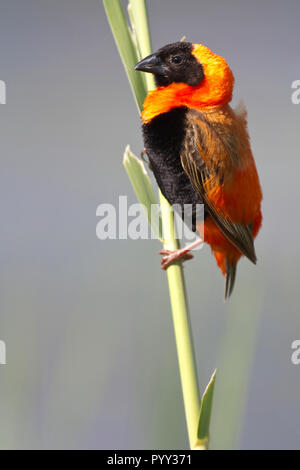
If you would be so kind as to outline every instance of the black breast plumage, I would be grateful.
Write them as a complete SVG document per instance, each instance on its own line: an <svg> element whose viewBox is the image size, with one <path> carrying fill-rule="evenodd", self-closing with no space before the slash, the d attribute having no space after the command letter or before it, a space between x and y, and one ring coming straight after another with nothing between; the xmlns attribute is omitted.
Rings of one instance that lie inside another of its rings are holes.
<svg viewBox="0 0 300 470"><path fill-rule="evenodd" d="M148 123L143 124L144 145L156 180L163 194L170 204L180 206L182 211L184 204L193 204L193 214L197 204L204 203L193 187L181 164L180 153L185 134L185 120L187 109L186 107L178 107L166 113L164 113L154 118ZM193 230L196 226L193 222Z"/></svg>

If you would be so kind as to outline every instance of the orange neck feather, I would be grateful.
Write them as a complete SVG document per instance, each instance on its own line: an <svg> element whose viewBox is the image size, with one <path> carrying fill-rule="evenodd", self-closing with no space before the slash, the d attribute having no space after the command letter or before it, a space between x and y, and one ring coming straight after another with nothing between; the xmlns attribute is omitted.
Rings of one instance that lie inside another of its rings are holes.
<svg viewBox="0 0 300 470"><path fill-rule="evenodd" d="M198 86L190 86L184 83L173 83L165 87L161 87L149 92L145 100L143 110L141 116L144 123L150 122L152 119L160 114L165 113L176 107L185 106L191 108L203 108L218 105L224 105L231 101L233 88L234 78L232 73L224 58L218 56L204 46L199 44L194 44L192 53L203 66L204 74L204 79Z"/></svg>

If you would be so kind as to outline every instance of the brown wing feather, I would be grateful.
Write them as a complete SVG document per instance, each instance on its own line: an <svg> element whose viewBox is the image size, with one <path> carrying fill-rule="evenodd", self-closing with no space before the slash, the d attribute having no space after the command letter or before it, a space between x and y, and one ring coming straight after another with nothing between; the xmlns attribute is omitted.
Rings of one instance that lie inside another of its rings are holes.
<svg viewBox="0 0 300 470"><path fill-rule="evenodd" d="M181 153L181 163L195 189L203 199L209 214L225 236L248 258L255 263L256 258L253 240L252 225L244 225L235 223L219 208L209 199L207 189L216 185L222 185L227 176L232 174L232 170L237 160L237 150L234 144L234 137L227 133L226 140L220 131L206 119L205 115L196 110L190 110L187 115L187 127L186 134Z"/></svg>

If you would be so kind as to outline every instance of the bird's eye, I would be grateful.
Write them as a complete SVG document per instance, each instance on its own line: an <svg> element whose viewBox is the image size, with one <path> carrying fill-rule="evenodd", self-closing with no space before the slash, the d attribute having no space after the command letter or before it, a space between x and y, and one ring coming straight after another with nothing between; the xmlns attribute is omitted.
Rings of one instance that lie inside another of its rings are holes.
<svg viewBox="0 0 300 470"><path fill-rule="evenodd" d="M175 64L176 65L181 64L183 60L181 56L172 56L171 58L171 62Z"/></svg>

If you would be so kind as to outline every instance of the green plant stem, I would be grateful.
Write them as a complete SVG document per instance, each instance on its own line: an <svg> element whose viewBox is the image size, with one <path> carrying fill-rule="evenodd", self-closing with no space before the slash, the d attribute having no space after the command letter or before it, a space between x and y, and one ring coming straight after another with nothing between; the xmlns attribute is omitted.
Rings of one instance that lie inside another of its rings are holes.
<svg viewBox="0 0 300 470"><path fill-rule="evenodd" d="M188 310L184 276L181 264L173 264L167 268L167 273L174 328L181 381L190 448L195 450L199 445L197 436L200 408L200 396L192 336ZM160 192L160 199L164 240L164 248L174 251L179 248L174 226L174 214L169 204Z"/></svg>
<svg viewBox="0 0 300 470"><path fill-rule="evenodd" d="M145 93L144 79L143 79L142 75L138 75L134 69L134 65L138 62L138 56L134 42L129 30L128 26L120 0L103 0L103 2L107 17L122 61L137 104L138 109L140 110L143 104Z"/></svg>
<svg viewBox="0 0 300 470"><path fill-rule="evenodd" d="M206 443L198 439L198 429L201 403L190 321L189 318L185 285L182 266L178 263L167 267L167 273L174 328L183 396L189 440L190 449L206 449ZM145 0L129 0L129 16L132 23L133 37L129 34L130 41L124 30L124 13L120 11L121 7L120 0L103 0L110 24L123 62L132 86L136 101L140 110L147 92L156 87L152 74L147 74L145 79L141 80L140 72L136 72L139 85L142 81L147 86L143 90L134 83L130 69L134 55L132 51L132 44L136 43L136 56L144 57L152 53L146 5ZM174 214L170 206L159 190L159 196L161 208L164 248L174 251L180 247L176 236L174 222ZM123 43L123 37L127 42L127 47L131 50L129 55Z"/></svg>
<svg viewBox="0 0 300 470"><path fill-rule="evenodd" d="M176 342L179 366L189 440L191 449L197 448L197 434L201 401L198 382L191 327L189 318L185 285L183 270L181 264L174 264L167 268L168 285L172 311ZM130 0L137 39L140 51L143 57L147 56L152 52L150 35L145 0ZM174 214L169 204L159 190L159 195L162 214L162 221L164 244L164 248L171 250L177 250L179 246L175 231L174 220ZM155 87L153 76L150 74L146 74L148 91Z"/></svg>

